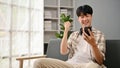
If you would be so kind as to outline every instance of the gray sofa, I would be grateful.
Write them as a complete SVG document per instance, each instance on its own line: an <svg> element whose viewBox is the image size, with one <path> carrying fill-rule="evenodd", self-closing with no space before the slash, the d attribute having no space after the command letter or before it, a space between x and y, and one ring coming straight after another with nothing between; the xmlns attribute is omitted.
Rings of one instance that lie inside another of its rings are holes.
<svg viewBox="0 0 120 68"><path fill-rule="evenodd" d="M107 67L108 68L120 68L120 40L106 40L106 61L105 59L104 63ZM60 48L60 44L61 40L59 39L51 39L48 44L47 50L46 55L47 53L47 57L52 58L56 58L61 60L65 60L63 61L67 60L67 55L64 56L60 54L59 50Z"/></svg>
<svg viewBox="0 0 120 68"><path fill-rule="evenodd" d="M104 63L107 67L108 68L120 68L120 40L106 40L106 59Z"/></svg>

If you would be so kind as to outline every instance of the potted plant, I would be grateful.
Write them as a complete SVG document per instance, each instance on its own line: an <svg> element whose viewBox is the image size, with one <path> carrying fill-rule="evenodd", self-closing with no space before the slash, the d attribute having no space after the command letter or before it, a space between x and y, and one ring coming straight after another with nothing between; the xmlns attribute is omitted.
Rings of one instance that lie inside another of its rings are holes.
<svg viewBox="0 0 120 68"><path fill-rule="evenodd" d="M70 15L61 14L60 18L61 22L60 23L60 32L58 32L55 34L57 38L58 38L62 39L64 34L65 26L64 28L64 23L68 21L71 23L73 22L73 21L70 16ZM68 38L71 33L72 25L71 28L68 33Z"/></svg>

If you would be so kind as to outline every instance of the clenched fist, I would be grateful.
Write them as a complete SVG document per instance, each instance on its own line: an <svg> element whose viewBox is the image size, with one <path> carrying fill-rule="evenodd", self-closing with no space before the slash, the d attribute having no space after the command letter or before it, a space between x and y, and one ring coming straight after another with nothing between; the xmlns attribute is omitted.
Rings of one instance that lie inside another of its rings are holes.
<svg viewBox="0 0 120 68"><path fill-rule="evenodd" d="M67 22L64 22L65 31L69 31L70 29L71 24L68 20Z"/></svg>

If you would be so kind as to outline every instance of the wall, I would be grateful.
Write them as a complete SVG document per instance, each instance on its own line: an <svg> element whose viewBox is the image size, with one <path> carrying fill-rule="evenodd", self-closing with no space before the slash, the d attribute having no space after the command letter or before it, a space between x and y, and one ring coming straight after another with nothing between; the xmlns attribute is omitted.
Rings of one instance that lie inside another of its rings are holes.
<svg viewBox="0 0 120 68"><path fill-rule="evenodd" d="M86 4L87 4L93 7L94 12L93 17L93 24L92 22L93 27L94 27L102 31L103 32L104 32L106 39L119 40L120 38L120 29L119 31L120 27L120 6L119 8L120 4L120 0L76 0L75 5L76 7L74 8L76 8L81 5ZM75 25L76 26L75 30L79 30L80 27L78 21L77 22L77 17L74 18L76 18L75 22L76 20Z"/></svg>

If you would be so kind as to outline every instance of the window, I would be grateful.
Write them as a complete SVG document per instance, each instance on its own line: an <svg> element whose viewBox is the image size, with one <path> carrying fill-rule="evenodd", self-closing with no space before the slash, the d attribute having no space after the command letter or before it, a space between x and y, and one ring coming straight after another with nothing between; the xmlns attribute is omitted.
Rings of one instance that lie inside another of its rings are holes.
<svg viewBox="0 0 120 68"><path fill-rule="evenodd" d="M0 0L0 68L17 68L19 67L18 63L19 63L16 59L16 57L24 56L39 55L43 55L43 22L43 0ZM27 60L24 62L25 64L24 68L32 68L32 66L31 66L34 60Z"/></svg>

